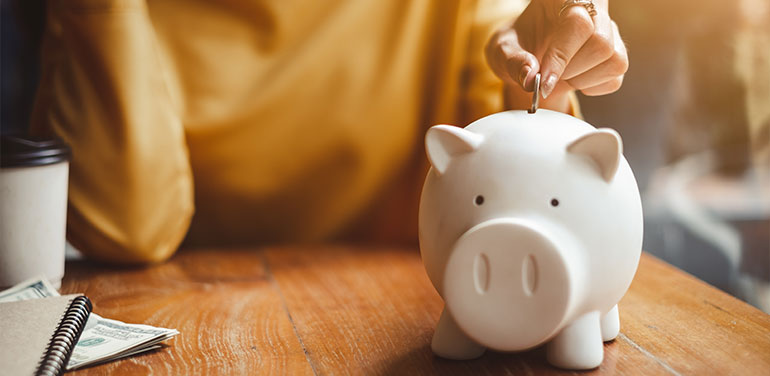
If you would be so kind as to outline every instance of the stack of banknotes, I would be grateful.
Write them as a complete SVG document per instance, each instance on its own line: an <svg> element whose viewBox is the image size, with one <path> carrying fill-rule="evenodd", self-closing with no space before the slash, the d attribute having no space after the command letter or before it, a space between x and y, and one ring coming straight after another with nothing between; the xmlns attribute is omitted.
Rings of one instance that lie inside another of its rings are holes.
<svg viewBox="0 0 770 376"><path fill-rule="evenodd" d="M161 347L161 343L179 334L176 329L169 329L137 324L129 324L119 321L104 318L92 312L84 329L75 347L67 365L67 371L95 364L109 361L156 349ZM45 278L35 278L23 282L9 289L0 292L0 302L36 299L60 295Z"/></svg>

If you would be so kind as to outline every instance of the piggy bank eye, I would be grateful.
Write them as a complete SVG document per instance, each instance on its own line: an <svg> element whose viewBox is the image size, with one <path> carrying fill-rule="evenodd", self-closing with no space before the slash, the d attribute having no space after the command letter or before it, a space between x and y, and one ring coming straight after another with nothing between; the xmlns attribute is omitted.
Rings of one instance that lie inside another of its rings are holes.
<svg viewBox="0 0 770 376"><path fill-rule="evenodd" d="M476 206L481 206L484 202L484 197L481 195L477 195L475 198L474 202Z"/></svg>
<svg viewBox="0 0 770 376"><path fill-rule="evenodd" d="M560 204L559 203L558 199L554 198L550 201L551 206L556 207Z"/></svg>

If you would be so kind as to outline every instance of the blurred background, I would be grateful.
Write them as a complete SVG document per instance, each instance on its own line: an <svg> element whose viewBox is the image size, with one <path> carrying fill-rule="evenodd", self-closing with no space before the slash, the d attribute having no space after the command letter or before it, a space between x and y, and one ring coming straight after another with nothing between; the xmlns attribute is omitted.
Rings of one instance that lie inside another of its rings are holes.
<svg viewBox="0 0 770 376"><path fill-rule="evenodd" d="M602 97L580 97L585 119L594 125L616 128L623 136L626 156L637 177L642 195L645 217L644 249L707 282L770 313L770 0L742 0L729 2L713 0L666 1L662 0L630 1L610 1L611 12L629 48L630 66L622 88L614 94Z"/></svg>
<svg viewBox="0 0 770 376"><path fill-rule="evenodd" d="M585 119L597 127L613 127L622 134L625 144L625 154L636 174L642 194L645 214L645 250L770 314L770 0L719 1L715 0L610 0L611 11L628 46L631 65L621 91L602 97L580 97ZM38 51L44 16L44 2L40 0L15 1L1 0L0 5L1 89L0 130L3 134L25 132L38 78Z"/></svg>

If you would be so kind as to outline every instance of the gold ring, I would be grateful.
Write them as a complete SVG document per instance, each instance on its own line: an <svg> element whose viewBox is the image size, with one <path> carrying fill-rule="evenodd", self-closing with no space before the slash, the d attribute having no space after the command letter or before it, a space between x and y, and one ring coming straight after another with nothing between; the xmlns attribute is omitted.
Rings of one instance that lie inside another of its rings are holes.
<svg viewBox="0 0 770 376"><path fill-rule="evenodd" d="M559 17L561 17L564 12L569 8L573 6L581 6L585 7L591 17L597 16L597 12L594 5L592 0L566 0L563 4L559 12Z"/></svg>

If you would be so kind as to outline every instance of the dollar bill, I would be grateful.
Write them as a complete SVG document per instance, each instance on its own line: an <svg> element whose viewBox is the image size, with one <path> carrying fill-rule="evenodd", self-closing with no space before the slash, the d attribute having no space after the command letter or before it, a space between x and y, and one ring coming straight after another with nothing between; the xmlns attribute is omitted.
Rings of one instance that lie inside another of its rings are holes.
<svg viewBox="0 0 770 376"><path fill-rule="evenodd" d="M104 318L92 312L67 364L67 370L71 370L130 356L162 347L161 343L179 334L177 330L138 324L130 324L115 320ZM0 302L36 299L60 295L44 277L38 277L23 282L7 290L0 292Z"/></svg>
<svg viewBox="0 0 770 376"><path fill-rule="evenodd" d="M22 282L6 290L0 292L0 302L17 301L42 298L50 296L60 296L56 289L50 284L46 278L40 277L36 277Z"/></svg>
<svg viewBox="0 0 770 376"><path fill-rule="evenodd" d="M124 357L159 348L160 343L179 334L178 330L154 327L149 325L129 324L116 320L107 319L92 313L87 322L86 327L73 351L67 366L68 370L75 369L90 365Z"/></svg>

